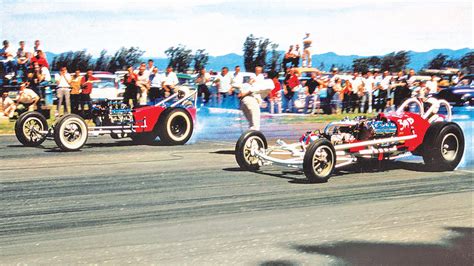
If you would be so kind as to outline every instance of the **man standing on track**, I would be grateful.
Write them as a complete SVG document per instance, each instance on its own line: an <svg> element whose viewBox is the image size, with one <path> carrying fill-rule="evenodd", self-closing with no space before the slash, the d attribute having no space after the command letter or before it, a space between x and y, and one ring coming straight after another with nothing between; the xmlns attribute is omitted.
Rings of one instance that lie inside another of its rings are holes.
<svg viewBox="0 0 474 266"><path fill-rule="evenodd" d="M260 103L262 99L260 93L263 93L265 91L269 91L274 88L273 81L271 80L265 80L263 73L263 68L258 65L255 69L255 77L251 78L248 84L243 85L238 96L241 102L241 109L249 123L249 130L260 130Z"/></svg>
<svg viewBox="0 0 474 266"><path fill-rule="evenodd" d="M303 39L303 50L302 67L306 67L310 68L312 64L311 59L311 50L312 41L310 38L310 33L306 33L306 35Z"/></svg>

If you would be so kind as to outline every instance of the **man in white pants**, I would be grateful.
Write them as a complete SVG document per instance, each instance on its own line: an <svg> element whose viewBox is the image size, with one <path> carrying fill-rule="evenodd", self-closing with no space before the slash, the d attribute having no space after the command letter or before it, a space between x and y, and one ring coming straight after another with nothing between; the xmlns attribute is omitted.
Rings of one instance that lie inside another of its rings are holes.
<svg viewBox="0 0 474 266"><path fill-rule="evenodd" d="M268 94L274 87L273 81L269 79L265 79L262 72L263 71L262 67L256 67L255 72L255 76L250 79L249 83L243 85L240 92L238 96L241 102L241 109L249 123L249 130L260 130L260 105L262 98L266 96L261 94Z"/></svg>
<svg viewBox="0 0 474 266"><path fill-rule="evenodd" d="M310 38L310 33L306 33L305 37L303 39L303 53L302 66L305 67L311 67L312 63L311 60L311 49L312 41Z"/></svg>
<svg viewBox="0 0 474 266"><path fill-rule="evenodd" d="M55 112L55 116L59 116L61 106L63 105L63 101L64 99L66 105L65 105L63 114L65 114L69 113L70 99L70 92L71 88L70 84L71 80L71 77L66 68L67 67L61 67L59 74L55 74L55 80L57 85L57 89L56 90L58 102L57 103L57 109Z"/></svg>

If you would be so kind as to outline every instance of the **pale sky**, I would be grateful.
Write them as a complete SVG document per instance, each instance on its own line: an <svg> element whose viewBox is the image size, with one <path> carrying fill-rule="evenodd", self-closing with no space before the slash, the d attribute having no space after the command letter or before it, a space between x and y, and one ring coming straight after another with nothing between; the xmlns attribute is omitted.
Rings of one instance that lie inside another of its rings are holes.
<svg viewBox="0 0 474 266"><path fill-rule="evenodd" d="M140 0L131 1L119 0L47 0L2 0L0 39L8 39L16 49L19 40L25 40L30 48L35 39L41 39L44 50L57 53L72 50L86 49L96 56L104 48L112 52L123 46L137 46L146 51L145 57L164 57L164 52L168 47L183 44L194 50L204 48L213 56L231 53L242 54L242 44L249 34L268 38L279 45L279 50L286 50L290 44L300 43L306 32L310 32L313 40L313 53L335 52L339 54L378 55L400 50L425 51L436 48L473 48L473 5L471 1L365 1L320 1L298 0L287 1L273 0L218 0L162 1Z"/></svg>

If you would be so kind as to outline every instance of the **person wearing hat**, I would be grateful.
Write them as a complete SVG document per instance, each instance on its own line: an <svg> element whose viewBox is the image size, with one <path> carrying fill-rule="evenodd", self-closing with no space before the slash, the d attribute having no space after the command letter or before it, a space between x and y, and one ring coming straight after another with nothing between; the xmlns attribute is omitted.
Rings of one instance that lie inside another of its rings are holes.
<svg viewBox="0 0 474 266"><path fill-rule="evenodd" d="M27 87L28 83L26 82L22 82L21 81L18 95L15 100L17 104L18 105L22 104L26 110L27 107L28 111L34 111L36 106L40 99L40 97L32 90L28 88Z"/></svg>

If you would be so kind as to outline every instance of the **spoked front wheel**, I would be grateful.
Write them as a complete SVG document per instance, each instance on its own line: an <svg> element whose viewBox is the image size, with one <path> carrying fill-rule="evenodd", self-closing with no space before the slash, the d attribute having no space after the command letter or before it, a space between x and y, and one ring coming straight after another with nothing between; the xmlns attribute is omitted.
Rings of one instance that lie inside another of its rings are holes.
<svg viewBox="0 0 474 266"><path fill-rule="evenodd" d="M41 114L37 112L26 112L21 115L17 120L15 124L15 134L17 138L22 144L26 146L33 147L38 146L43 143L46 138L47 134L44 132L48 131L48 127L46 118Z"/></svg>
<svg viewBox="0 0 474 266"><path fill-rule="evenodd" d="M82 148L86 142L88 137L88 129L86 124L83 118L74 114L70 114L60 118L55 126L54 131L54 139L59 148L64 151L76 151Z"/></svg>
<svg viewBox="0 0 474 266"><path fill-rule="evenodd" d="M318 183L327 182L335 167L336 161L336 154L335 150L333 146L328 140L324 139L320 139L310 144L306 151L303 162L303 170L306 176L310 182L316 182Z"/></svg>
<svg viewBox="0 0 474 266"><path fill-rule="evenodd" d="M259 169L260 165L259 163L260 159L256 155L255 153L267 148L267 142L265 136L259 131L250 130L244 133L239 139L236 144L235 150L235 154L236 160L241 169L251 171L255 171Z"/></svg>

